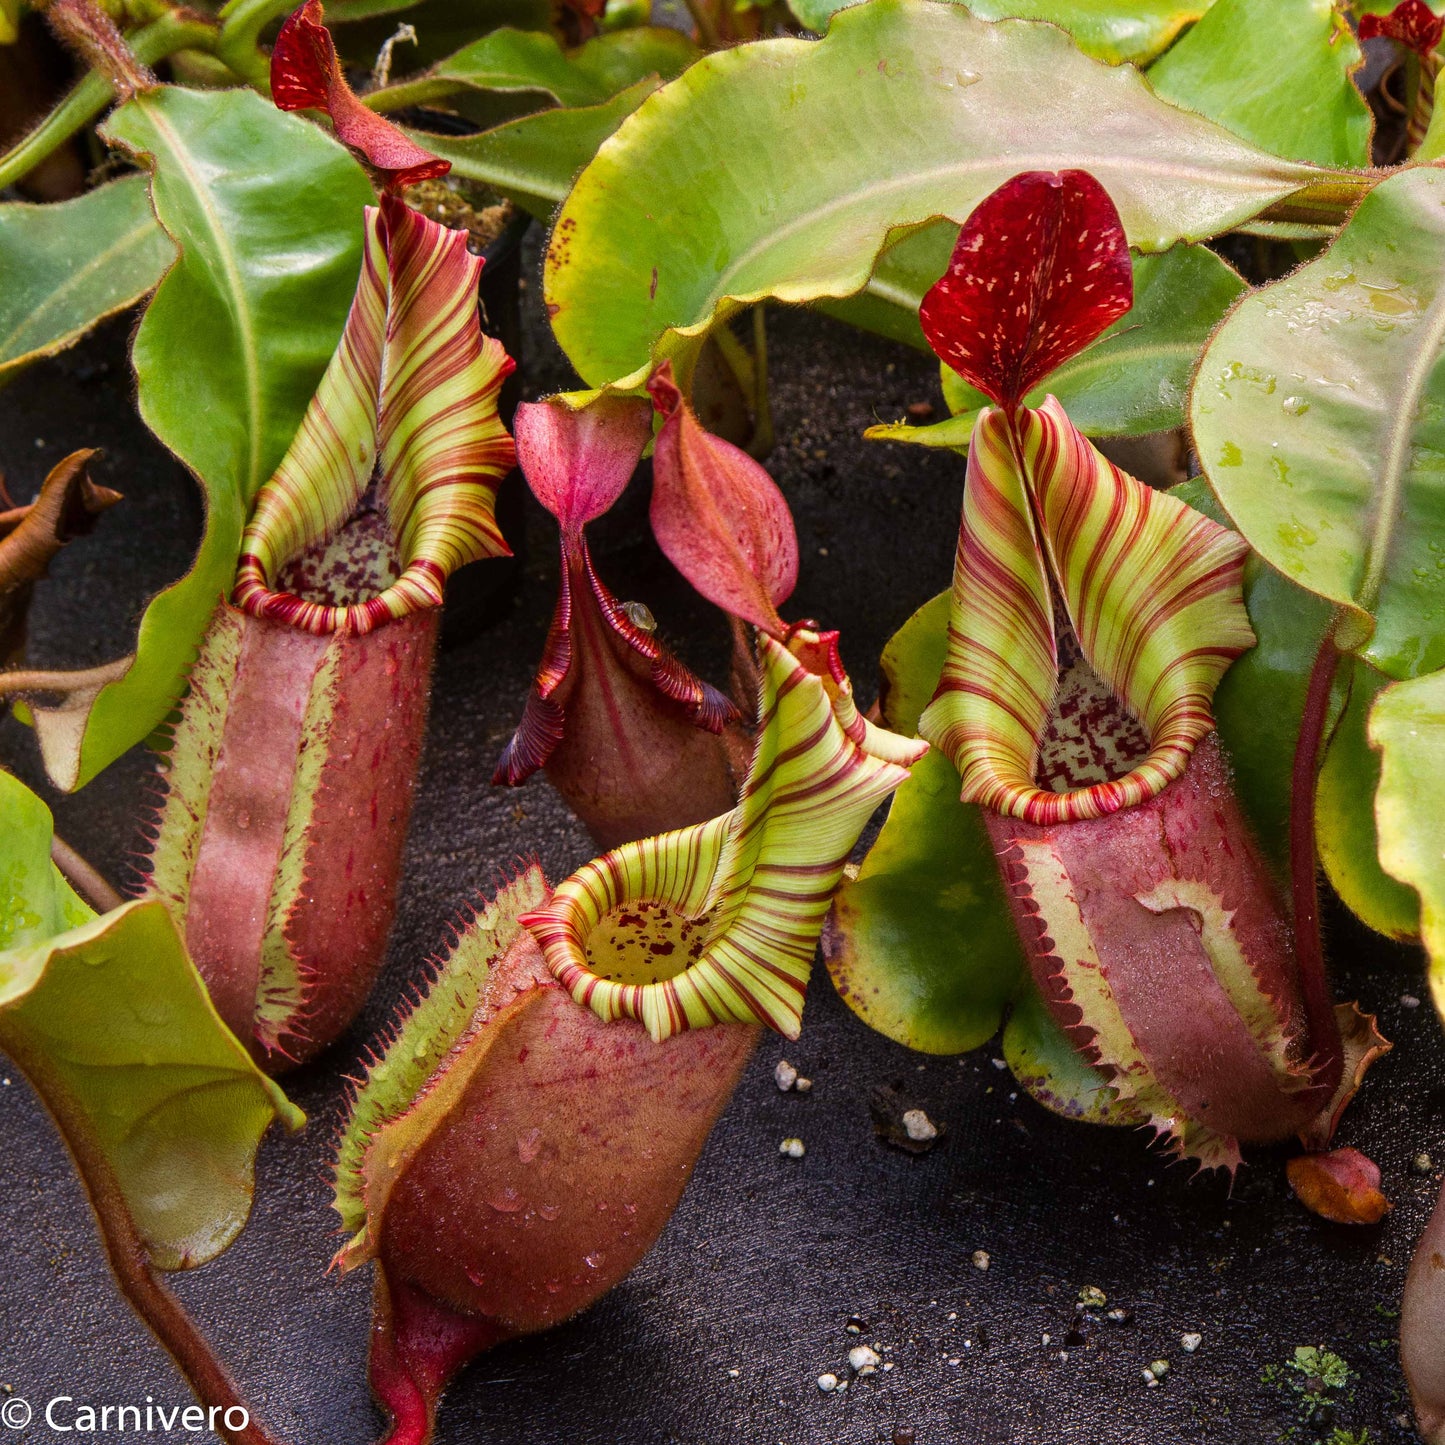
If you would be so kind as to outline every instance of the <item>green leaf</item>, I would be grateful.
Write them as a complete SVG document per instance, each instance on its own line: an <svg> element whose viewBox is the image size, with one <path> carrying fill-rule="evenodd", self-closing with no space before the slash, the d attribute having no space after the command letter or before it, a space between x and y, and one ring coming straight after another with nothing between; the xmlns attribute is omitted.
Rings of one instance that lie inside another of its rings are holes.
<svg viewBox="0 0 1445 1445"><path fill-rule="evenodd" d="M864 289L847 298L818 301L817 309L857 327L930 353L930 349L918 319L918 310L924 295L947 267L960 227L943 220L910 231L900 239L889 243L878 259Z"/></svg>
<svg viewBox="0 0 1445 1445"><path fill-rule="evenodd" d="M59 788L79 787L154 728L174 703L216 600L230 590L249 501L283 455L339 337L359 272L362 210L373 195L357 163L313 124L279 111L251 91L190 91L167 85L122 105L107 122L107 138L153 167L152 199L161 223L180 248L179 259L159 285L132 347L142 416L158 437L195 473L207 496L206 529L192 571L149 603L141 622L135 660L123 678L62 708L33 709L46 767Z"/></svg>
<svg viewBox="0 0 1445 1445"><path fill-rule="evenodd" d="M1016 1081L1039 1103L1064 1117L1104 1125L1127 1125L1145 1122L1135 1110L1121 1104L1102 1073L1090 1065L1070 1042L1049 1011L1032 980L1026 977L1021 984L1002 1038L1002 1052Z"/></svg>
<svg viewBox="0 0 1445 1445"><path fill-rule="evenodd" d="M1381 754L1381 780L1376 805L1382 864L1391 875L1419 891L1421 907L1421 934L1428 953L1430 986L1437 1011L1445 1020L1445 818L1434 783L1445 768L1445 673L1437 672L1391 686L1378 696L1369 720L1369 741Z"/></svg>
<svg viewBox="0 0 1445 1445"><path fill-rule="evenodd" d="M1190 377L1212 330L1247 287L1233 269L1206 247L1181 245L1157 256L1134 256L1135 297L1132 309L1106 331L1097 343L1070 359L1028 397L1026 405L1038 407L1049 392L1057 396L1076 426L1089 436L1143 435L1181 426ZM966 445L978 412L990 402L945 365L942 369L944 398L955 415L931 426L913 427L900 423L872 427L866 434L870 439L912 442L935 447Z"/></svg>
<svg viewBox="0 0 1445 1445"><path fill-rule="evenodd" d="M1414 889L1404 885L1381 867L1376 806L1381 774L1381 757L1368 746L1367 727L1373 704L1390 680L1358 660L1345 659L1341 668L1348 691L1347 701L1331 735L1320 772L1317 790L1316 832L1318 849L1330 882L1348 908L1376 931L1398 940L1416 939L1420 932L1420 900Z"/></svg>
<svg viewBox="0 0 1445 1445"><path fill-rule="evenodd" d="M455 174L487 185L544 221L549 219L571 187L575 176L595 155L599 147L636 108L659 87L657 81L649 78L632 85L604 104L582 108L549 110L473 136L453 137L418 131L408 132L429 149L452 162Z"/></svg>
<svg viewBox="0 0 1445 1445"><path fill-rule="evenodd" d="M1209 6L1211 0L962 0L975 15L984 20L1019 18L1048 21L1070 33L1084 53L1112 64L1130 62L1141 65L1156 56L1172 42L1185 25L1198 19ZM857 0L789 0L790 9L803 26L823 32L831 16Z"/></svg>
<svg viewBox="0 0 1445 1445"><path fill-rule="evenodd" d="M967 0L970 9L982 19L994 20L1012 16L1053 22L1072 34L1083 52L1112 64L1130 62L1141 66L1168 48L1184 27L1204 15L1214 0Z"/></svg>
<svg viewBox="0 0 1445 1445"><path fill-rule="evenodd" d="M995 1033L1023 963L994 854L978 809L959 803L959 776L943 754L934 749L918 762L895 796L887 820L859 872L838 894L827 954L829 973L844 1000L867 1024L890 1038L927 1053L953 1053L976 1047ZM945 592L919 610L889 643L883 657L887 721L896 730L910 735L942 672L949 598Z"/></svg>
<svg viewBox="0 0 1445 1445"><path fill-rule="evenodd" d="M0 383L29 363L67 348L103 319L137 302L155 286L174 258L174 246L158 224L150 206L146 178L136 175L117 180L71 200L50 205L0 204L0 272L6 280L0 291Z"/></svg>
<svg viewBox="0 0 1445 1445"><path fill-rule="evenodd" d="M1345 609L1338 640L1393 678L1408 678L1445 666L1445 369L1440 365L1445 315L1445 173L1423 166L1392 175L1367 197L1335 243L1320 258L1246 298L1217 331L1201 362L1191 399L1191 420L1201 462L1223 505L1254 548L1294 581Z"/></svg>
<svg viewBox="0 0 1445 1445"><path fill-rule="evenodd" d="M392 88L408 106L449 94L459 87L506 91L536 90L548 93L563 107L598 105L651 74L671 80L697 58L700 52L692 41L674 29L641 27L596 37L569 53L548 33L507 28L495 30L435 66L427 75ZM368 95L367 103L377 110L395 109L385 90Z"/></svg>
<svg viewBox="0 0 1445 1445"><path fill-rule="evenodd" d="M636 386L656 354L676 356L683 371L711 324L764 297L802 303L851 295L864 287L880 251L905 228L942 216L961 222L982 198L1022 167L1081 167L1095 174L1115 199L1133 245L1152 251L1233 228L1289 197L1316 210L1369 181L1281 160L1249 146L1210 122L1160 103L1136 71L1091 62L1057 28L1014 20L986 25L958 6L925 0L873 0L839 14L821 42L779 38L707 55L638 110L579 177L563 208L548 256L544 286L558 340L589 385ZM743 136L767 136L767 145L739 145Z"/></svg>
<svg viewBox="0 0 1445 1445"><path fill-rule="evenodd" d="M1215 719L1235 774L1236 793L1280 879L1287 877L1293 764L1310 673L1334 611L1328 603L1296 586L1252 555L1245 569L1245 601L1258 644L1234 662L1214 696ZM1345 658L1339 667L1316 794L1316 842L1331 884L1349 908L1374 930L1398 939L1417 936L1419 908L1413 893L1388 876L1380 865L1374 808L1380 763L1366 744L1364 728L1371 702L1385 679L1358 659ZM1200 477L1173 489L1175 495L1226 526L1230 523Z"/></svg>
<svg viewBox="0 0 1445 1445"><path fill-rule="evenodd" d="M1213 119L1239 135L1277 154L1325 165L1359 167L1368 166L1373 125L1371 113L1352 77L1364 59L1351 27L1332 0L1216 0L1206 16L1149 71L1149 80L1160 97Z"/></svg>
<svg viewBox="0 0 1445 1445"><path fill-rule="evenodd" d="M0 1045L24 1071L48 1106L92 1194L117 1186L155 1265L171 1270L200 1264L223 1250L242 1228L251 1208L255 1149L273 1117L296 1129L305 1121L220 1021L163 903L132 902L97 918L81 903L50 862L51 819L42 801L11 776L0 773L0 813L7 821L0 847L5 911L0 917Z"/></svg>
<svg viewBox="0 0 1445 1445"><path fill-rule="evenodd" d="M530 30L495 30L435 67L431 77L484 90L537 90L549 92L559 105L598 105L652 74L667 80L681 74L699 56L698 48L679 31L646 27L598 36L568 53L549 35Z"/></svg>
<svg viewBox="0 0 1445 1445"><path fill-rule="evenodd" d="M1388 14L1398 6L1401 0L1349 0L1349 7L1357 17L1367 14ZM1427 0L1428 7L1438 15L1445 9L1440 0Z"/></svg>

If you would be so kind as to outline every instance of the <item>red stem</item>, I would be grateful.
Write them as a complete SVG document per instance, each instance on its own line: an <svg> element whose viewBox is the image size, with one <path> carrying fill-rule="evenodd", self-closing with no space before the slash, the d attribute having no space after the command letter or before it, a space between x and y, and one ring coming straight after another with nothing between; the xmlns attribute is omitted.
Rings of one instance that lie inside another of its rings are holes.
<svg viewBox="0 0 1445 1445"><path fill-rule="evenodd" d="M1343 1047L1334 1009L1334 1001L1326 970L1319 915L1316 832L1316 789L1333 684L1341 655L1335 643L1332 623L1321 643L1310 674L1293 765L1290 826L1290 859L1291 887L1301 991L1312 1048L1313 1093L1319 1095L1321 1106L1332 1097L1343 1068Z"/></svg>
<svg viewBox="0 0 1445 1445"><path fill-rule="evenodd" d="M206 1430L233 1445L283 1445L254 1420L232 1380L189 1315L157 1275L120 1186L83 1113L65 1089L48 1074L43 1060L12 1035L0 1036L0 1044L33 1083L69 1149L79 1177L92 1206L107 1259L122 1295L169 1353L207 1414ZM226 1411L245 1414L246 1424L238 1429L225 1419Z"/></svg>
<svg viewBox="0 0 1445 1445"><path fill-rule="evenodd" d="M157 1276L119 1190L107 1168L98 1180L94 1171L81 1170L94 1209L107 1257L122 1294L171 1356L207 1413L208 1428L232 1445L279 1445L275 1438L254 1421L237 1388L182 1305ZM228 1411L244 1414L247 1424L238 1430L227 1423Z"/></svg>

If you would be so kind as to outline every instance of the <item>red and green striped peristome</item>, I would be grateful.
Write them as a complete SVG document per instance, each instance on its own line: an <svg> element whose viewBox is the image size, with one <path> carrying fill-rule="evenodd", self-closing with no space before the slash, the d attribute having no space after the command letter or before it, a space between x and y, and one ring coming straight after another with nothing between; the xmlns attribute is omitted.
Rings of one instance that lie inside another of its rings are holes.
<svg viewBox="0 0 1445 1445"><path fill-rule="evenodd" d="M1255 641L1242 600L1244 540L1170 496L1151 489L1114 466L1073 426L1054 397L1038 408L987 409L980 415L970 446L951 601L946 661L937 692L920 720L920 733L946 753L962 777L962 799L1038 825L1099 817L1152 798L1181 774L1196 743L1212 729L1212 695L1226 668ZM1062 792L1049 791L1036 783L1040 746L1058 687L1061 634L1072 631L1084 660L1148 733L1149 754L1123 776Z"/></svg>
<svg viewBox="0 0 1445 1445"><path fill-rule="evenodd" d="M366 243L359 285L340 343L278 471L260 488L243 541L233 601L245 612L317 634L341 631L366 633L382 623L441 603L446 578L466 562L509 553L493 516L497 485L515 463L514 445L498 413L498 393L514 365L498 341L483 335L477 321L477 283L484 261L468 253L466 233L443 228L389 196L366 213ZM338 532L353 515L373 482L400 559L400 573L390 585L366 599L338 606L273 589L285 564Z"/></svg>
<svg viewBox="0 0 1445 1445"><path fill-rule="evenodd" d="M558 887L547 906L524 917L559 982L603 1019L635 1018L659 1041L684 1030L732 1021L764 1022L790 1038L799 1032L803 997L820 930L849 854L873 809L902 783L927 744L905 740L863 722L846 681L813 672L796 654L809 651L807 634L787 645L764 635L758 744L737 808L707 822L625 845L587 865Z"/></svg>

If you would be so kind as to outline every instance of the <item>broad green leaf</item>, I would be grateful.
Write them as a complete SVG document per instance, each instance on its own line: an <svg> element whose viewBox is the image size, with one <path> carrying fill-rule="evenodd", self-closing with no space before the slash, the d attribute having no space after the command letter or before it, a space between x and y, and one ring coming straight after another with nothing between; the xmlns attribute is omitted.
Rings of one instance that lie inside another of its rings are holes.
<svg viewBox="0 0 1445 1445"><path fill-rule="evenodd" d="M1132 309L1105 332L1098 342L1069 360L1026 400L1036 408L1050 392L1059 398L1077 428L1091 436L1142 435L1181 426L1190 377L1209 336L1227 310L1247 288L1237 274L1207 247L1184 245L1157 256L1134 256L1135 297ZM866 432L871 439L914 442L932 446L965 446L979 411L990 403L946 365L942 368L944 397L954 416L930 426L881 425Z"/></svg>
<svg viewBox="0 0 1445 1445"><path fill-rule="evenodd" d="M546 295L558 340L588 384L636 386L656 355L675 355L684 370L712 323L769 296L794 304L852 295L864 287L880 251L899 231L942 216L961 222L990 191L1021 168L1077 167L1089 170L1109 189L1133 244L1150 252L1233 228L1291 197L1290 219L1360 190L1368 180L1273 158L1198 116L1166 106L1131 67L1108 68L1086 58L1058 28L1020 21L984 23L959 6L924 0L873 0L836 16L824 40L765 40L706 56L639 109L586 167L564 205L547 259ZM768 144L738 144L743 137L768 136Z"/></svg>
<svg viewBox="0 0 1445 1445"><path fill-rule="evenodd" d="M1106 1125L1128 1125L1142 1122L1135 1111L1121 1105L1102 1073L1084 1059L1057 1024L1030 978L1023 979L1002 1037L1002 1052L1015 1079L1036 1101L1055 1112L1072 1119Z"/></svg>
<svg viewBox="0 0 1445 1445"><path fill-rule="evenodd" d="M1245 298L1214 335L1201 362L1191 397L1191 421L1201 463L1227 512L1254 548L1290 579L1345 609L1340 641L1393 678L1410 678L1445 666L1445 368L1440 365L1445 319L1445 172L1423 166L1392 175L1367 196L1337 240L1318 259Z"/></svg>
<svg viewBox="0 0 1445 1445"><path fill-rule="evenodd" d="M1215 0L967 0L970 9L980 18L992 20L1013 17L1050 21L1071 33L1084 53L1113 64L1129 62L1142 66L1166 49L1187 25L1203 16Z"/></svg>
<svg viewBox="0 0 1445 1445"><path fill-rule="evenodd" d="M849 1006L875 1030L924 1053L954 1053L976 1047L993 1035L1018 981L1022 959L994 855L978 809L959 803L959 776L942 753L934 749L913 766L911 775L896 793L885 824L856 877L838 893L827 957L830 976ZM943 668L949 597L945 592L917 612L884 649L886 719L895 730L910 736Z"/></svg>
<svg viewBox="0 0 1445 1445"><path fill-rule="evenodd" d="M1187 24L1198 19L1209 6L1211 0L961 0L980 19L1024 18L1052 22L1071 34L1080 48L1087 54L1111 64L1130 62L1142 65L1164 50ZM802 24L815 31L824 31L831 16L857 0L789 0L791 11Z"/></svg>
<svg viewBox="0 0 1445 1445"><path fill-rule="evenodd" d="M138 175L116 180L72 200L44 206L14 203L0 206L0 334L0 383L30 362L66 349L103 319L137 302L155 286L174 258L174 246L158 224L150 205L146 179Z"/></svg>
<svg viewBox="0 0 1445 1445"><path fill-rule="evenodd" d="M1445 809L1441 808L1437 783L1445 769L1445 673L1436 672L1387 687L1377 698L1369 722L1369 742L1381 752L1381 780L1376 806L1382 864L1393 877L1419 891L1421 909L1421 934L1428 954L1430 986L1437 1011L1445 1020Z"/></svg>
<svg viewBox="0 0 1445 1445"><path fill-rule="evenodd" d="M651 74L670 80L695 60L700 52L691 40L671 28L642 27L597 37L568 53L549 33L508 28L495 30L433 67L426 75L407 80L394 87L368 95L367 103L379 112L427 102L450 94L459 88L505 91L537 90L550 94L562 107L596 106Z"/></svg>
<svg viewBox="0 0 1445 1445"><path fill-rule="evenodd" d="M408 132L435 153L451 161L456 175L488 185L540 219L548 221L571 187L575 176L591 160L604 140L657 88L659 82L647 78L632 85L604 104L574 109L559 109L542 112L473 136L453 137L418 131Z"/></svg>
<svg viewBox="0 0 1445 1445"><path fill-rule="evenodd" d="M1357 17L1367 14L1388 14L1396 8L1401 0L1349 0L1349 7ZM1427 0L1428 7L1435 13L1439 14L1445 11L1445 5L1439 0Z"/></svg>
<svg viewBox="0 0 1445 1445"><path fill-rule="evenodd" d="M1375 701L1390 680L1357 659L1343 659L1341 669L1349 697L1331 733L1319 775L1316 818L1317 846L1329 880L1347 907L1374 930L1398 940L1416 939L1420 932L1420 900L1414 889L1404 885L1381 866L1376 807L1381 774L1381 758L1368 746L1367 725Z"/></svg>
<svg viewBox="0 0 1445 1445"><path fill-rule="evenodd" d="M77 898L50 862L51 819L42 802L11 776L0 773L0 813L7 823L0 845L4 911L0 916L0 1046L23 1070L47 1103L92 1194L117 1185L154 1264L167 1270L197 1265L221 1252L242 1228L251 1209L255 1148L274 1117L298 1128L305 1118L258 1069L218 1017L165 907L159 901L131 902L98 918Z"/></svg>
<svg viewBox="0 0 1445 1445"><path fill-rule="evenodd" d="M197 92L167 85L122 105L107 122L106 137L153 169L152 199L161 223L179 247L179 259L161 282L132 346L142 416L160 439L195 473L207 496L206 528L194 566L182 579L151 601L141 622L135 659L123 678L63 708L33 710L46 766L56 785L70 790L84 783L158 725L177 698L214 604L231 587L248 502L280 461L340 335L359 271L362 211L373 195L357 163L317 127L243 90Z"/></svg>
<svg viewBox="0 0 1445 1445"><path fill-rule="evenodd" d="M851 296L835 300L820 300L817 309L848 323L927 352L931 350L919 324L918 310L924 294L945 271L960 228L954 223L943 221L920 227L887 246L878 259L864 289Z"/></svg>
<svg viewBox="0 0 1445 1445"><path fill-rule="evenodd" d="M1293 763L1310 672L1334 612L1328 603L1296 586L1253 555L1245 567L1245 602L1258 643L1231 665L1214 697L1214 715L1235 775L1236 793L1281 881L1288 875ZM1316 796L1316 843L1330 881L1347 906L1374 930L1396 938L1414 937L1418 931L1418 904L1413 894L1388 876L1380 866L1374 809L1379 773L1378 760L1365 744L1364 726L1371 701L1385 679L1364 663L1348 657L1341 662L1332 703ZM1226 526L1230 523L1200 477L1173 489L1175 495Z"/></svg>
<svg viewBox="0 0 1445 1445"><path fill-rule="evenodd" d="M1326 165L1361 167L1368 165L1373 124L1370 111L1352 77L1364 61L1353 31L1333 0L1216 0L1209 12L1149 72L1150 82L1160 97L1213 119L1244 138L1279 155Z"/></svg>

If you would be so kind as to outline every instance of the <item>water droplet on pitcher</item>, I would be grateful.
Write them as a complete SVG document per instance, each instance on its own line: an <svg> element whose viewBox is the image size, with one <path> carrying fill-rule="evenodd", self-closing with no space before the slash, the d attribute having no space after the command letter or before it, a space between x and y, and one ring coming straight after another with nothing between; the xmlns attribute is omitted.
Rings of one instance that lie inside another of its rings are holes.
<svg viewBox="0 0 1445 1445"><path fill-rule="evenodd" d="M508 1186L499 1195L486 1200L490 1207L501 1213L514 1213L522 1208L522 1200L518 1192L515 1188Z"/></svg>
<svg viewBox="0 0 1445 1445"><path fill-rule="evenodd" d="M538 1206L538 1212L542 1219L549 1221L555 1220L559 1215L561 1211L559 1205L554 1203L545 1203Z"/></svg>
<svg viewBox="0 0 1445 1445"><path fill-rule="evenodd" d="M584 1256L584 1262L588 1268L594 1270L600 1268L605 1260L605 1254L601 1251L596 1251Z"/></svg>
<svg viewBox="0 0 1445 1445"><path fill-rule="evenodd" d="M517 1137L517 1150L520 1161L525 1164L534 1161L540 1149L542 1137L540 1128L532 1128Z"/></svg>
<svg viewBox="0 0 1445 1445"><path fill-rule="evenodd" d="M1297 395L1285 397L1281 404L1281 408L1287 415L1298 416L1305 414L1310 408L1310 402L1306 399Z"/></svg>

